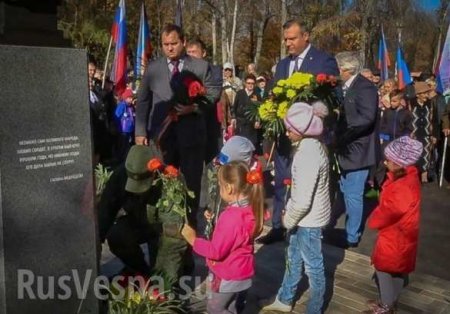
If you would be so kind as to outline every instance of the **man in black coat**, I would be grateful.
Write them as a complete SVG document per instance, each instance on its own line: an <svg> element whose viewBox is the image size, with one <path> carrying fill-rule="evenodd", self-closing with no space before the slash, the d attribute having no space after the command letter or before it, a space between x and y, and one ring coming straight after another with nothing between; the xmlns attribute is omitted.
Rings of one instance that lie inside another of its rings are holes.
<svg viewBox="0 0 450 314"><path fill-rule="evenodd" d="M248 74L244 80L244 84L245 88L237 92L236 95L233 106L233 110L232 112L233 118L232 123L235 124L236 130L236 134L244 137L250 140L254 146L258 154L262 153L261 152L260 145L258 142L258 131L261 125L257 122L250 121L247 117L246 113L251 105L255 102L261 101L261 99L255 90L256 78L253 74Z"/></svg>
<svg viewBox="0 0 450 314"><path fill-rule="evenodd" d="M203 117L204 115L206 126L207 140L205 156L205 164L209 163L218 153L222 144L221 124L220 123L217 116L217 108L218 104L217 102L208 108L204 108ZM194 39L187 42L186 49L187 55L191 56L191 57L205 60L206 56L206 47L203 41L199 39ZM223 79L222 70L220 66L209 63L211 71L212 82L216 89L222 90Z"/></svg>
<svg viewBox="0 0 450 314"><path fill-rule="evenodd" d="M112 158L113 146L115 131L114 133L113 114L115 107L115 101L112 91L108 91L106 88L102 88L102 82L94 77L97 67L95 60L91 58L88 64L89 94L89 98L92 126L94 152L95 156L95 163L99 162L104 163L108 161Z"/></svg>
<svg viewBox="0 0 450 314"><path fill-rule="evenodd" d="M365 184L369 173L369 168L377 164L380 154L380 148L378 126L378 97L377 90L374 84L359 73L360 68L359 55L355 52L343 52L336 55L341 77L343 84L342 88L343 100L341 104L336 134L337 141L336 150L341 171L340 182L340 188L343 195L347 217L346 224L346 241L345 246L354 247L359 243L361 232L361 225L363 214L363 201Z"/></svg>

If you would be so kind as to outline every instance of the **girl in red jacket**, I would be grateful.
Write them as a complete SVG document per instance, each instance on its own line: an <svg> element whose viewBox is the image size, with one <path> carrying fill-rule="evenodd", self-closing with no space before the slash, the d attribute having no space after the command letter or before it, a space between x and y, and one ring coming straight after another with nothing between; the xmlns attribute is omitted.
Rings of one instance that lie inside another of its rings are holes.
<svg viewBox="0 0 450 314"><path fill-rule="evenodd" d="M423 146L419 141L403 136L392 142L386 147L384 152L386 160L385 165L388 171L387 179L383 185L379 204L369 217L368 227L379 230L372 256L372 260L376 273L376 280L379 292L379 301L369 301L368 304L371 310L365 313L394 313L394 308L400 293L406 282L407 275L415 269L418 239L421 193L421 187L418 170L414 165L422 154Z"/></svg>
<svg viewBox="0 0 450 314"><path fill-rule="evenodd" d="M194 229L186 224L182 230L182 234L198 255L206 257L210 274L209 279L211 283L211 296L207 304L207 313L212 314L235 313L245 292L251 285L254 272L254 240L261 232L263 225L263 202L264 202L262 173L258 170L249 171L249 167L245 162L233 161L220 167L218 173L218 178L220 189L220 196L228 205L220 215L210 241L197 237Z"/></svg>

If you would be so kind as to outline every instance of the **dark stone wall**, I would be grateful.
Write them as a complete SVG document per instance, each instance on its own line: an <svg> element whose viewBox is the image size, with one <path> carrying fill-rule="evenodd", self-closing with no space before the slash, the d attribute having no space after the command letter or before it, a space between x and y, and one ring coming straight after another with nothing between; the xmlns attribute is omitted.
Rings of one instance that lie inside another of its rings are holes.
<svg viewBox="0 0 450 314"><path fill-rule="evenodd" d="M70 41L63 38L62 32L57 30L57 9L61 2L60 0L47 0L43 1L35 0L0 0L0 44L35 46L60 47L70 47Z"/></svg>

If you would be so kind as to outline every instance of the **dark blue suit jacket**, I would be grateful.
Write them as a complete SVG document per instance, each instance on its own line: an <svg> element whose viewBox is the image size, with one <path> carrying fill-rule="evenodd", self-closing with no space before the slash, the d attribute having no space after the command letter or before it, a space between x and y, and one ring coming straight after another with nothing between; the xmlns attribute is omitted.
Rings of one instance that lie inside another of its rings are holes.
<svg viewBox="0 0 450 314"><path fill-rule="evenodd" d="M339 72L338 66L335 58L328 53L318 50L312 44L303 61L299 71L316 75L321 73L338 76ZM273 88L279 80L289 78L289 70L291 59L290 55L280 61L277 65L273 81ZM280 137L277 147L277 153L284 156L289 157L291 144L287 138L283 133Z"/></svg>
<svg viewBox="0 0 450 314"><path fill-rule="evenodd" d="M377 164L380 155L378 97L377 89L375 85L360 74L358 74L347 91L340 109L340 115L336 133L338 158L340 165L343 170L355 170L369 167Z"/></svg>
<svg viewBox="0 0 450 314"><path fill-rule="evenodd" d="M321 51L317 49L313 46L311 46L300 68L300 72L310 73L316 75L321 73L338 76L339 74L337 63L334 57L325 52ZM274 85L281 79L285 79L289 77L289 68L291 59L290 55L280 61L277 65L275 74L274 79Z"/></svg>

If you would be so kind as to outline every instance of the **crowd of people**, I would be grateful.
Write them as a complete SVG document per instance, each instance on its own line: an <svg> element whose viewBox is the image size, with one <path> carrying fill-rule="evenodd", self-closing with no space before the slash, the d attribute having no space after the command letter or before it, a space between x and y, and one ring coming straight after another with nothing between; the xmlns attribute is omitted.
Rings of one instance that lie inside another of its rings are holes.
<svg viewBox="0 0 450 314"><path fill-rule="evenodd" d="M342 52L333 57L310 44L308 26L293 19L283 26L284 41L289 55L274 66L273 73L258 73L253 63L240 78L235 66L228 61L221 67L207 63L205 45L199 40L186 41L182 31L177 25L166 25L161 33L162 57L150 61L135 93L131 86L115 99L111 82L103 86L97 77L95 61L89 62L90 101L96 162L119 166L108 183L98 207L101 239L107 239L113 253L125 263L127 272L149 276L154 269L169 272L176 282L177 276L192 269L192 252L205 257L210 271L213 295L208 302L208 313L238 313L254 275L254 241L266 245L288 239L287 266L282 283L274 302L263 309L290 312L295 304L296 291L304 270L308 277L311 292L306 313L320 313L324 310L325 278L322 248L322 236L329 238L340 212L346 213L345 238L332 239L333 244L346 248L358 246L365 223L363 219L364 195L368 186L381 191L379 204L369 217L368 226L379 231L372 258L380 294L379 300L369 302L369 313L393 313L407 275L414 270L418 238L420 195L420 184L437 178L444 138L450 134L450 103L437 92L434 78L418 78L413 85L401 90L392 78L380 83L380 77L368 69L361 69L358 53ZM284 119L287 132L275 140L272 160L265 161L274 168L273 190L272 229L261 237L264 206L264 177L271 174L261 166L261 157L272 145L263 138L261 124L250 120L246 113L249 106L260 103L271 96L271 86L295 72L340 76L340 84L334 89L340 105L333 110L336 117L331 127L333 140L324 142L325 118L332 113L321 101L310 103L297 102L290 107ZM146 162L156 156L180 169L187 186L196 196L187 202L190 209L186 223L174 217L147 213L160 195L146 169ZM205 199L208 195L206 169L218 168L219 195L225 205L218 217L211 237L202 237L203 220L214 219L211 206ZM201 81L206 90L206 103L176 103L177 77L188 71ZM149 243L152 260L146 263L139 243ZM291 177L290 191L284 182Z"/></svg>

